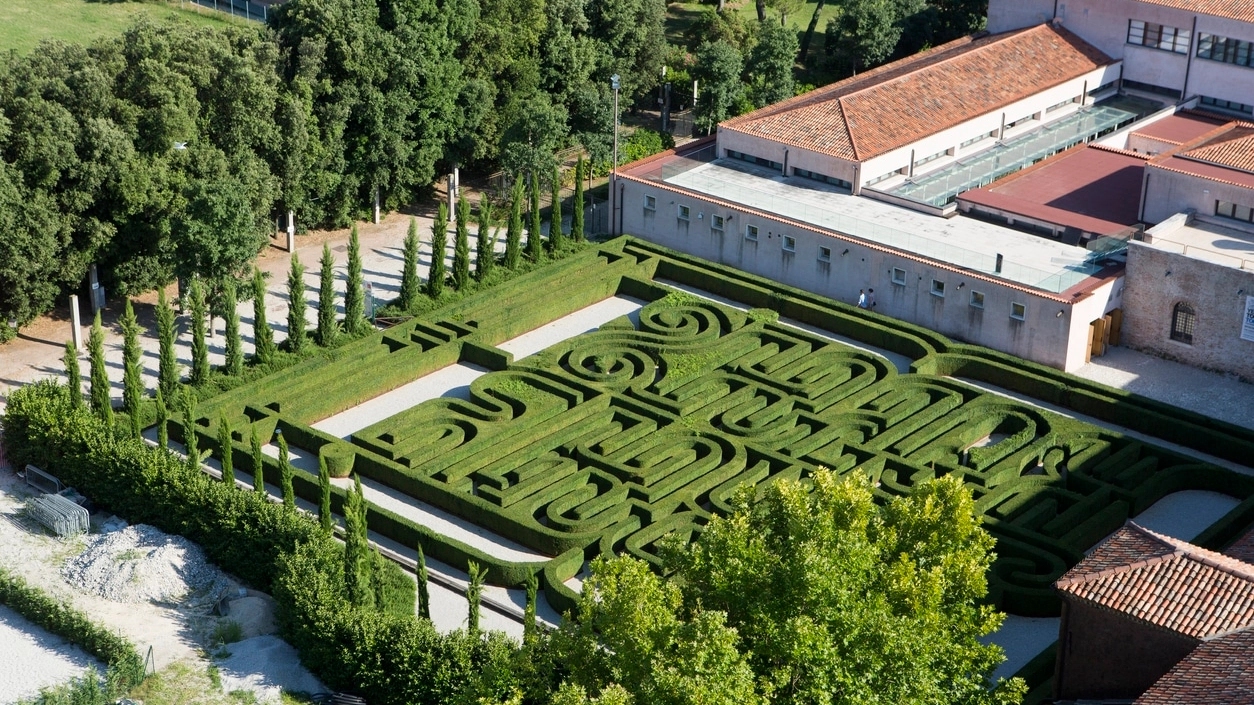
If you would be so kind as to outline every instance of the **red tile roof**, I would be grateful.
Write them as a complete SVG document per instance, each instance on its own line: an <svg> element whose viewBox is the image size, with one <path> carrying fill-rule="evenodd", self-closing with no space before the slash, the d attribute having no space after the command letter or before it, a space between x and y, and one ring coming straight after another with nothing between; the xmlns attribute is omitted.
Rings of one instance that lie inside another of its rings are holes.
<svg viewBox="0 0 1254 705"><path fill-rule="evenodd" d="M1254 190L1254 142L1247 138L1254 137L1254 123L1234 121L1215 129L1190 142L1163 153L1150 160L1150 166Z"/></svg>
<svg viewBox="0 0 1254 705"><path fill-rule="evenodd" d="M1254 626L1254 565L1159 534L1129 522L1059 580L1054 586L1065 595L1189 637L1201 640Z"/></svg>
<svg viewBox="0 0 1254 705"><path fill-rule="evenodd" d="M1148 4L1158 5L1207 15L1245 21L1254 21L1254 4L1247 0L1140 0Z"/></svg>
<svg viewBox="0 0 1254 705"><path fill-rule="evenodd" d="M721 123L720 130L731 130L858 162L877 156L1031 96L1115 61L1064 28L1041 24L1031 28L976 38L963 38L922 53Z"/></svg>
<svg viewBox="0 0 1254 705"><path fill-rule="evenodd" d="M1185 158L1226 167L1242 171L1254 173L1254 126L1246 126L1237 122L1226 134L1199 147L1190 150L1180 155Z"/></svg>
<svg viewBox="0 0 1254 705"><path fill-rule="evenodd" d="M1192 705L1254 705L1254 630L1247 630L1215 638L1202 644L1181 661L1136 700L1134 705L1178 705L1184 703Z"/></svg>
<svg viewBox="0 0 1254 705"><path fill-rule="evenodd" d="M1254 564L1254 527L1240 538L1239 538L1223 552L1224 554L1245 562Z"/></svg>

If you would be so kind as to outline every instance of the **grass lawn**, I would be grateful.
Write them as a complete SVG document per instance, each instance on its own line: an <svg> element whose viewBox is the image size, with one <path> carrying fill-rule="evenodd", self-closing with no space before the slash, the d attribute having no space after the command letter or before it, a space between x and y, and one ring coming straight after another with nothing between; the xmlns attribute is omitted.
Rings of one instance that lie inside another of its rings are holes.
<svg viewBox="0 0 1254 705"><path fill-rule="evenodd" d="M84 0L0 0L0 51L15 50L22 54L34 49L41 40L56 39L87 44L99 38L118 35L141 14L159 19L182 18L196 23L223 26L231 22L243 24L245 20L231 18L188 2L184 10L178 0L159 2L88 2Z"/></svg>

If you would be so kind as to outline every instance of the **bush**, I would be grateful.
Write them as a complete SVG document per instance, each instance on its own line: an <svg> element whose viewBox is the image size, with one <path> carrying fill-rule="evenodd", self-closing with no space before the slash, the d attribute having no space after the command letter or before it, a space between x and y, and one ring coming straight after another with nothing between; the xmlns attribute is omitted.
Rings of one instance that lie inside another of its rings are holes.
<svg viewBox="0 0 1254 705"><path fill-rule="evenodd" d="M356 456L354 448L348 444L332 443L323 446L320 451L321 456L325 458L329 475L334 478L345 478L351 474Z"/></svg>

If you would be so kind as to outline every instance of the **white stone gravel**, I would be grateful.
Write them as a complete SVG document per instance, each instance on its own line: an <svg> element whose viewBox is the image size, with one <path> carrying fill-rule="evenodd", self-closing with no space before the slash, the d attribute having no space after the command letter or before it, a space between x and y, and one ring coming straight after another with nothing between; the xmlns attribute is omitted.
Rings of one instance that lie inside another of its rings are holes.
<svg viewBox="0 0 1254 705"><path fill-rule="evenodd" d="M223 692L251 691L260 703L279 702L283 690L313 694L325 691L325 687L300 663L297 651L277 636L259 636L226 645L229 657L217 662Z"/></svg>
<svg viewBox="0 0 1254 705"><path fill-rule="evenodd" d="M1007 658L994 672L993 679L1010 677L1058 639L1060 619L1056 617L1050 618L1032 618L1013 615L1007 615L999 631L980 639L984 643L994 643L1001 646Z"/></svg>
<svg viewBox="0 0 1254 705"><path fill-rule="evenodd" d="M86 549L65 563L61 571L63 578L72 586L112 601L125 603L144 602L180 603L189 597L200 597L212 601L231 584L218 568L207 561L201 548L183 537L166 534L151 526L140 524L107 534L86 536Z"/></svg>
<svg viewBox="0 0 1254 705"><path fill-rule="evenodd" d="M1138 524L1152 531L1189 542L1241 503L1235 498L1218 492L1197 490L1188 490L1169 494L1132 519Z"/></svg>
<svg viewBox="0 0 1254 705"><path fill-rule="evenodd" d="M37 695L40 689L58 685L80 676L86 668L94 666L98 671L103 672L101 664L78 647L30 622L7 607L0 605L0 703L10 703Z"/></svg>

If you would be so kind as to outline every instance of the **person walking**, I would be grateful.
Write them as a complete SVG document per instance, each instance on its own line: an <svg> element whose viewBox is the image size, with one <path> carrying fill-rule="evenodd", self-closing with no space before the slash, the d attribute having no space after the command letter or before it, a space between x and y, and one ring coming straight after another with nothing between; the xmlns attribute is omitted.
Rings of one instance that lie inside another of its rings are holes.
<svg viewBox="0 0 1254 705"><path fill-rule="evenodd" d="M874 289L868 289L867 300L867 305L863 306L865 308L873 309L876 305L874 293Z"/></svg>
<svg viewBox="0 0 1254 705"><path fill-rule="evenodd" d="M860 291L857 303L857 307L864 309L868 308L868 304L867 295L865 289L860 289Z"/></svg>

